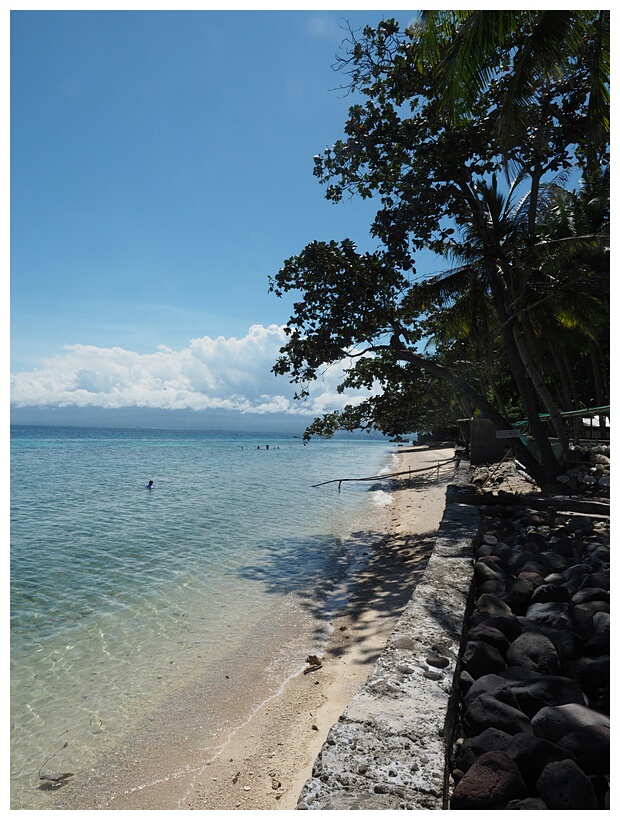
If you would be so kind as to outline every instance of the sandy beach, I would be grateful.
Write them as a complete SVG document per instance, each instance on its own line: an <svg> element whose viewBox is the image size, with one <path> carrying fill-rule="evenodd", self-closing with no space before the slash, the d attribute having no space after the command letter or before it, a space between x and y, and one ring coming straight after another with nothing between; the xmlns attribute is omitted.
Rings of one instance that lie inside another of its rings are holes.
<svg viewBox="0 0 620 820"><path fill-rule="evenodd" d="M369 674L425 568L445 506L445 488L454 473L454 463L438 465L453 457L453 448L400 447L396 471L413 471L392 483L392 502L377 508L369 529L363 533L364 556L349 575L347 607L336 613L320 668L295 675L275 694L260 680L261 646L237 660L230 670L230 694L212 720L229 722L232 729L207 759L193 759L183 738L204 722L205 738L208 733L207 705L211 689L208 674L186 697L166 706L166 712L151 717L142 732L113 764L58 794L58 809L185 810L294 810L300 793L330 729ZM338 492L336 484L322 488L321 492ZM262 704L247 714L247 702ZM157 727L175 725L174 734Z"/></svg>
<svg viewBox="0 0 620 820"><path fill-rule="evenodd" d="M210 764L183 807L189 809L218 810L290 810L295 808L298 797L329 730L368 675L423 571L431 551L435 534L444 510L446 484L454 473L450 464L430 473L413 474L411 480L400 480L393 494L393 503L385 508L375 534L377 544L366 566L355 574L353 594L348 609L335 620L333 633L320 670L299 675L289 682L280 694L268 702L230 740L217 759ZM414 470L434 465L453 456L453 449L437 450L412 448L399 452L399 470Z"/></svg>

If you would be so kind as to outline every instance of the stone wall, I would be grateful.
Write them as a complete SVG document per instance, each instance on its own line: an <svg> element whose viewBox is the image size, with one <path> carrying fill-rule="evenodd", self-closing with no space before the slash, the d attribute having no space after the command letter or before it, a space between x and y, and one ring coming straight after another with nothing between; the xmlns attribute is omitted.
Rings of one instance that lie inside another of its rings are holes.
<svg viewBox="0 0 620 820"><path fill-rule="evenodd" d="M446 508L424 576L367 680L330 732L314 766L312 775L303 788L297 808L301 810L384 809L445 809L448 803L448 779L446 755L454 740L454 719L458 706L459 655L472 585L473 561L473 543L479 527L479 513L476 507L450 502Z"/></svg>

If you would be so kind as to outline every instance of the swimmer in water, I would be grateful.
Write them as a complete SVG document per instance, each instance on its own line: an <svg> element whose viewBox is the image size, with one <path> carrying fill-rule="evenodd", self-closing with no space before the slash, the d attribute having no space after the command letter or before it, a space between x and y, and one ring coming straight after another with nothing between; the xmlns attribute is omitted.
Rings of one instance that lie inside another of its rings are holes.
<svg viewBox="0 0 620 820"><path fill-rule="evenodd" d="M154 485L154 484L153 480L149 480L148 484L146 486L147 489L152 490Z"/></svg>

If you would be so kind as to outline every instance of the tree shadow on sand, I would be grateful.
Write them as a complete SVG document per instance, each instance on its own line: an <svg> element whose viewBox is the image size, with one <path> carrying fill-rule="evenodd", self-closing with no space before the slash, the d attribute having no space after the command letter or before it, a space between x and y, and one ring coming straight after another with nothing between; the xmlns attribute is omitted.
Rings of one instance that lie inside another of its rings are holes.
<svg viewBox="0 0 620 820"><path fill-rule="evenodd" d="M352 642L367 636L370 630L381 631L381 620L389 619L392 624L411 599L416 586L420 581L433 550L437 533L436 529L421 533L366 531L352 533L346 540L329 534L298 539L275 539L262 544L261 564L245 565L237 570L242 579L261 582L266 592L279 595L292 594L300 605L317 620L316 637L324 636L326 622L336 616L345 615L351 626L341 641L332 641L326 654L336 657L347 652L347 637ZM381 490L396 495L405 490L422 493L438 485L447 485L455 471L454 462L434 465L423 472L413 472L379 481L373 479L367 491ZM332 485L322 487L318 492L346 492L346 483L336 490L336 479ZM376 658L377 652L372 649L361 662L368 663Z"/></svg>
<svg viewBox="0 0 620 820"><path fill-rule="evenodd" d="M312 536L302 539L278 539L262 545L262 558L260 564L246 565L237 570L242 579L260 582L266 592L276 595L291 594L301 606L317 620L315 635L317 640L325 636L325 623L342 614L349 620L350 626L341 641L331 641L326 656L337 657L345 653L349 644L368 635L369 631L382 631L381 621L388 619L393 623L406 606L423 575L434 546L437 529L422 533L395 533L366 531L353 533L345 540L332 536ZM369 663L376 658L377 651L358 654L361 663ZM421 489L425 486L422 478L415 479ZM373 616L369 622L369 610Z"/></svg>

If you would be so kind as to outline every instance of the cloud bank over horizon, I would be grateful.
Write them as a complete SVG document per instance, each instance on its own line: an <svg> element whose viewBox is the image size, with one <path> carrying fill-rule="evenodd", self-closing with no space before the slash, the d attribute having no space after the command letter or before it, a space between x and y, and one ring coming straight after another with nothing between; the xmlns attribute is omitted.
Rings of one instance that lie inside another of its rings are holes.
<svg viewBox="0 0 620 820"><path fill-rule="evenodd" d="M242 414L287 414L301 416L316 416L361 401L364 396L357 391L337 392L336 387L342 376L344 364L327 368L322 378L310 385L310 395L306 401L294 400L295 388L283 377L276 377L271 370L287 337L282 326L253 324L243 338L205 337L190 340L189 345L181 350L160 346L155 353L141 354L118 347L106 348L81 344L67 345L61 353L44 360L41 367L31 371L11 374L11 404L15 408L52 406L115 409L136 407L163 410L206 410L235 411Z"/></svg>

